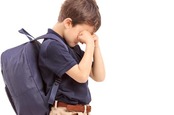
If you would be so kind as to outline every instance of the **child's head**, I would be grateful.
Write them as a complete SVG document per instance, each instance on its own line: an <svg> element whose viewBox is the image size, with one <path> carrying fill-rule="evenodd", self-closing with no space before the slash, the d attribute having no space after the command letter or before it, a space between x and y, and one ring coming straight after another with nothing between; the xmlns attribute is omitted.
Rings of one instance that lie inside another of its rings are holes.
<svg viewBox="0 0 174 115"><path fill-rule="evenodd" d="M61 22L65 19L67 18L71 18L72 20L72 25L75 26L78 24L86 24L94 27L94 31L96 32L99 28L101 24L101 18L98 6L95 0L65 0L65 2L63 3L59 14L58 21Z"/></svg>

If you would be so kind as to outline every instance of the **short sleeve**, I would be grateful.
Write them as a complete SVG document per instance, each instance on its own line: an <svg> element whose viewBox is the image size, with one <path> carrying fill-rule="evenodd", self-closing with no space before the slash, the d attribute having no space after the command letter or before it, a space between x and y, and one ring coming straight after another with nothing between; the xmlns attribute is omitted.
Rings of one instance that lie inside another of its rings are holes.
<svg viewBox="0 0 174 115"><path fill-rule="evenodd" d="M78 63L75 60L67 50L64 45L57 41L53 40L47 40L42 43L42 47L44 47L41 52L42 54L41 53L42 58L41 56L43 62L47 68L58 76L60 76L60 77L67 71L76 64Z"/></svg>

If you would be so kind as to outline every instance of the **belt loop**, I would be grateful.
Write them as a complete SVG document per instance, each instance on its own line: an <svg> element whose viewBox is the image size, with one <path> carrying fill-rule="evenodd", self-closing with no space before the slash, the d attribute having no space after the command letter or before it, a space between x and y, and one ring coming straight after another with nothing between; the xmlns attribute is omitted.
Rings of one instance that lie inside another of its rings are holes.
<svg viewBox="0 0 174 115"><path fill-rule="evenodd" d="M57 108L58 101L56 99L55 101L54 108Z"/></svg>
<svg viewBox="0 0 174 115"><path fill-rule="evenodd" d="M84 105L84 113L87 113L87 105Z"/></svg>

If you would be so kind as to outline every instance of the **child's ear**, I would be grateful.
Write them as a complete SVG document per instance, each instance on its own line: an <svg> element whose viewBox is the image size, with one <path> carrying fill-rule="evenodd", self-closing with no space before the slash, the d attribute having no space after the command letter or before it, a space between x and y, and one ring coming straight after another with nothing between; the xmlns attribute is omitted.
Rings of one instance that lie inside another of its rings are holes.
<svg viewBox="0 0 174 115"><path fill-rule="evenodd" d="M66 20L65 18L63 22L65 27L66 28L71 28L72 26L72 19L70 18L66 18Z"/></svg>

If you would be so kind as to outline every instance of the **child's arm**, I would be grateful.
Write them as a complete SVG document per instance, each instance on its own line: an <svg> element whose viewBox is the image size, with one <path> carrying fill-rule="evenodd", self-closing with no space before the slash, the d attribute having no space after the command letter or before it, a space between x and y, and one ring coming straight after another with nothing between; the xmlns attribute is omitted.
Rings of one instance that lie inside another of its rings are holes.
<svg viewBox="0 0 174 115"><path fill-rule="evenodd" d="M105 78L105 69L103 60L99 45L99 40L97 36L95 35L93 35L93 38L95 42L94 54L93 63L92 69L90 75L91 78L96 81L103 81Z"/></svg>
<svg viewBox="0 0 174 115"><path fill-rule="evenodd" d="M83 31L81 34L80 36L79 34L79 38L78 38L81 43L85 43L86 45L85 52L82 59L81 59L80 63L75 65L70 69L66 72L69 76L70 76L75 80L80 83L85 83L87 81L90 74L92 65L94 50L94 40L92 35L87 31Z"/></svg>

